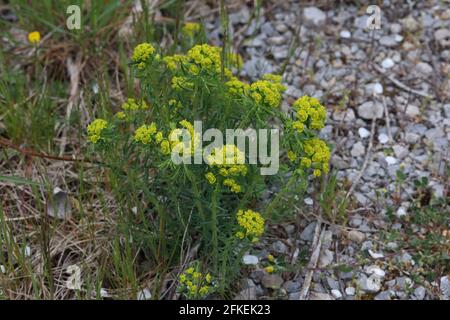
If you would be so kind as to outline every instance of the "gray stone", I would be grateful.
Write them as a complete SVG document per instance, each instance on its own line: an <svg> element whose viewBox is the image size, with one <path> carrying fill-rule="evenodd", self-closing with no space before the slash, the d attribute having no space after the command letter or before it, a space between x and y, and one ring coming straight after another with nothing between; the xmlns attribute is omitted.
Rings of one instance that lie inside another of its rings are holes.
<svg viewBox="0 0 450 320"><path fill-rule="evenodd" d="M379 39L380 45L387 47L394 47L398 44L394 35L386 35L388 36L383 36Z"/></svg>
<svg viewBox="0 0 450 320"><path fill-rule="evenodd" d="M375 118L380 118L383 116L384 110L383 106L379 103L375 103L371 101L368 101L358 106L357 111L359 116L364 119L368 120L372 120L375 116Z"/></svg>
<svg viewBox="0 0 450 320"><path fill-rule="evenodd" d="M387 58L382 61L381 65L383 69L388 69L392 68L395 64L394 62L391 58Z"/></svg>
<svg viewBox="0 0 450 320"><path fill-rule="evenodd" d="M365 239L366 238L365 234L357 230L351 230L348 234L347 236L349 240L359 243L362 243Z"/></svg>
<svg viewBox="0 0 450 320"><path fill-rule="evenodd" d="M424 75L429 75L434 72L432 66L427 63L423 62L419 62L416 66L416 71Z"/></svg>
<svg viewBox="0 0 450 320"><path fill-rule="evenodd" d="M414 291L412 298L416 300L422 300L424 299L426 294L426 289L422 286L418 286Z"/></svg>
<svg viewBox="0 0 450 320"><path fill-rule="evenodd" d="M298 281L288 281L284 283L282 287L289 293L291 293L295 292L300 291L301 287L301 283Z"/></svg>
<svg viewBox="0 0 450 320"><path fill-rule="evenodd" d="M324 12L318 8L316 7L305 7L303 13L303 17L306 23L311 26L323 26L325 22L326 18L326 16Z"/></svg>
<svg viewBox="0 0 450 320"><path fill-rule="evenodd" d="M274 274L265 274L262 279L261 281L262 285L266 288L273 289L279 289L283 283L283 280L280 275Z"/></svg>
<svg viewBox="0 0 450 320"><path fill-rule="evenodd" d="M450 47L450 29L439 29L435 31L434 36L437 42L443 47Z"/></svg>
<svg viewBox="0 0 450 320"><path fill-rule="evenodd" d="M360 157L365 154L365 148L363 144L360 142L358 142L354 144L351 151L351 155L354 157Z"/></svg>
<svg viewBox="0 0 450 320"><path fill-rule="evenodd" d="M381 281L380 277L374 274L368 277L364 274L360 274L360 275L357 280L357 282L362 291L373 293L378 292L381 288Z"/></svg>
<svg viewBox="0 0 450 320"><path fill-rule="evenodd" d="M417 106L413 105L408 105L405 111L405 113L408 117L413 118L419 115L420 114L420 110Z"/></svg>
<svg viewBox="0 0 450 320"><path fill-rule="evenodd" d="M404 159L409 153L409 152L408 148L404 147L405 146L399 145L398 144L393 146L393 150L396 157L400 159Z"/></svg>
<svg viewBox="0 0 450 320"><path fill-rule="evenodd" d="M406 132L405 137L405 141L409 144L415 144L420 140L420 136L418 134L411 132Z"/></svg>
<svg viewBox="0 0 450 320"><path fill-rule="evenodd" d="M287 40L285 37L281 36L275 36L267 39L267 42L271 45L279 46L285 44Z"/></svg>
<svg viewBox="0 0 450 320"><path fill-rule="evenodd" d="M311 242L313 238L316 224L316 222L312 222L302 231L300 235L300 239L305 241L309 241Z"/></svg>
<svg viewBox="0 0 450 320"><path fill-rule="evenodd" d="M340 122L342 121L347 123L352 122L355 120L355 114L353 110L354 109L349 108L344 111L338 110L334 111L332 116L333 120Z"/></svg>
<svg viewBox="0 0 450 320"><path fill-rule="evenodd" d="M440 289L442 296L443 294L444 299L449 300L450 298L450 283L449 276L445 276L440 278Z"/></svg>
<svg viewBox="0 0 450 320"><path fill-rule="evenodd" d="M256 300L257 298L257 291L256 287L250 287L240 291L234 298L234 300Z"/></svg>
<svg viewBox="0 0 450 320"><path fill-rule="evenodd" d="M351 296L355 295L356 291L357 290L353 287L347 287L345 290L345 292L346 294Z"/></svg>
<svg viewBox="0 0 450 320"><path fill-rule="evenodd" d="M335 289L331 290L331 292L332 296L336 299L338 299L342 298L342 294L339 290Z"/></svg>
<svg viewBox="0 0 450 320"><path fill-rule="evenodd" d="M336 300L333 297L326 293L315 292L311 292L309 295L309 299L312 300Z"/></svg>
<svg viewBox="0 0 450 320"><path fill-rule="evenodd" d="M321 253L319 260L319 268L323 268L329 265L333 262L334 257L334 253L331 251L327 249Z"/></svg>
<svg viewBox="0 0 450 320"><path fill-rule="evenodd" d="M389 290L381 292L374 297L374 300L390 300L395 296L395 292L392 291L392 290Z"/></svg>
<svg viewBox="0 0 450 320"><path fill-rule="evenodd" d="M282 241L278 240L279 241L274 242L272 246L273 250L278 253L284 254L288 252L289 250L289 249Z"/></svg>
<svg viewBox="0 0 450 320"><path fill-rule="evenodd" d="M339 289L340 287L339 282L335 279L331 277L327 276L326 279L327 285L328 285L330 289Z"/></svg>
<svg viewBox="0 0 450 320"><path fill-rule="evenodd" d="M248 265L257 265L259 262L259 260L257 256L253 255L248 255L248 254L243 256L243 264Z"/></svg>

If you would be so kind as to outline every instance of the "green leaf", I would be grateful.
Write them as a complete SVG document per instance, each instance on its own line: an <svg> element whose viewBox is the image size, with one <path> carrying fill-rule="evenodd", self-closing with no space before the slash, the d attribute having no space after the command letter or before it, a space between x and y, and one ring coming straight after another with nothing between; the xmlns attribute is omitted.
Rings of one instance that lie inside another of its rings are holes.
<svg viewBox="0 0 450 320"><path fill-rule="evenodd" d="M38 186L42 185L41 184L37 182L25 179L20 177L12 176L6 176L0 175L0 181L3 181L12 183L17 185L24 184Z"/></svg>

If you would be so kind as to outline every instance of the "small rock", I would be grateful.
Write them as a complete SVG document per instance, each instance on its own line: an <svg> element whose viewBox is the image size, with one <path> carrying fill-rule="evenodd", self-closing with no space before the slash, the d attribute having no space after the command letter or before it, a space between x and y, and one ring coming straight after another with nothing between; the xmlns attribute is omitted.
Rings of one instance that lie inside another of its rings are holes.
<svg viewBox="0 0 450 320"><path fill-rule="evenodd" d="M283 288L289 293L291 293L295 292L300 291L301 287L301 283L298 281L288 281L283 284Z"/></svg>
<svg viewBox="0 0 450 320"><path fill-rule="evenodd" d="M351 32L347 30L342 30L340 33L340 37L344 39L350 39L351 37Z"/></svg>
<svg viewBox="0 0 450 320"><path fill-rule="evenodd" d="M239 292L234 298L234 300L255 300L257 299L256 292L256 287L249 287Z"/></svg>
<svg viewBox="0 0 450 320"><path fill-rule="evenodd" d="M389 35L385 36L382 36L379 40L379 41L382 46L391 47L395 47L397 44L396 37L393 35Z"/></svg>
<svg viewBox="0 0 450 320"><path fill-rule="evenodd" d="M334 253L331 251L327 249L321 253L319 260L319 268L323 268L329 265L333 262L334 257Z"/></svg>
<svg viewBox="0 0 450 320"><path fill-rule="evenodd" d="M384 291L380 293L374 297L374 300L391 300L391 298L396 294L393 291L389 290L388 291Z"/></svg>
<svg viewBox="0 0 450 320"><path fill-rule="evenodd" d="M370 256L374 259L379 259L384 258L384 255L381 253L377 253L369 249L368 252Z"/></svg>
<svg viewBox="0 0 450 320"><path fill-rule="evenodd" d="M282 36L275 36L267 39L267 42L271 45L280 46L286 43L286 38Z"/></svg>
<svg viewBox="0 0 450 320"><path fill-rule="evenodd" d="M440 290L445 299L448 300L450 299L450 283L449 276L445 276L440 278Z"/></svg>
<svg viewBox="0 0 450 320"><path fill-rule="evenodd" d="M426 289L422 286L418 286L414 291L413 295L416 300L422 300L424 299L426 294Z"/></svg>
<svg viewBox="0 0 450 320"><path fill-rule="evenodd" d="M278 253L283 254L287 253L289 250L289 249L282 241L278 240L279 241L274 242L272 246L273 250Z"/></svg>
<svg viewBox="0 0 450 320"><path fill-rule="evenodd" d="M395 64L393 60L391 58L387 58L383 60L381 65L383 69L388 69L392 68Z"/></svg>
<svg viewBox="0 0 450 320"><path fill-rule="evenodd" d="M434 36L437 42L443 47L450 47L450 29L437 29L439 30L435 31Z"/></svg>
<svg viewBox="0 0 450 320"><path fill-rule="evenodd" d="M316 7L305 7L303 13L303 17L306 23L312 26L321 26L325 23L326 17L325 13L323 11Z"/></svg>
<svg viewBox="0 0 450 320"><path fill-rule="evenodd" d="M406 208L405 208L401 206L401 207L398 208L396 212L396 216L400 218L401 217L406 216L407 212Z"/></svg>
<svg viewBox="0 0 450 320"><path fill-rule="evenodd" d="M149 300L153 297L152 296L150 289L146 288L138 292L137 299L138 300Z"/></svg>
<svg viewBox="0 0 450 320"><path fill-rule="evenodd" d="M380 133L378 136L378 141L382 144L386 144L389 140L389 139L388 135L384 133Z"/></svg>
<svg viewBox="0 0 450 320"><path fill-rule="evenodd" d="M262 285L266 288L273 289L279 289L283 283L283 280L280 275L274 274L265 274L262 279L261 281Z"/></svg>
<svg viewBox="0 0 450 320"><path fill-rule="evenodd" d="M415 144L419 141L420 137L418 134L411 132L407 132L405 135L405 141L409 144Z"/></svg>
<svg viewBox="0 0 450 320"><path fill-rule="evenodd" d="M335 289L331 290L331 292L332 296L336 299L338 299L342 297L342 293L338 290L336 289Z"/></svg>
<svg viewBox="0 0 450 320"><path fill-rule="evenodd" d="M257 256L253 255L244 255L243 258L243 264L248 265L257 265L259 262L259 260Z"/></svg>
<svg viewBox="0 0 450 320"><path fill-rule="evenodd" d="M314 203L312 198L308 197L304 199L304 203L307 205L308 205L312 206L313 204Z"/></svg>
<svg viewBox="0 0 450 320"><path fill-rule="evenodd" d="M368 120L372 120L375 116L375 118L380 118L383 116L384 110L382 105L378 103L375 103L371 101L368 101L358 106L357 111L359 116L364 119Z"/></svg>
<svg viewBox="0 0 450 320"><path fill-rule="evenodd" d="M419 62L416 66L416 71L424 75L429 75L433 73L433 68L427 63L423 62Z"/></svg>
<svg viewBox="0 0 450 320"><path fill-rule="evenodd" d="M395 157L389 156L388 155L385 159L386 163L389 165L393 165L397 163L398 161Z"/></svg>
<svg viewBox="0 0 450 320"><path fill-rule="evenodd" d="M408 117L413 118L419 115L420 114L420 110L417 106L413 105L408 105L405 111L405 113Z"/></svg>
<svg viewBox="0 0 450 320"><path fill-rule="evenodd" d="M355 295L356 291L357 290L353 287L347 287L345 290L345 292L346 294L351 296Z"/></svg>
<svg viewBox="0 0 450 320"><path fill-rule="evenodd" d="M365 270L366 274L370 275L374 274L381 278L385 278L384 277L386 273L386 272L379 267L375 265L372 265L365 268Z"/></svg>
<svg viewBox="0 0 450 320"><path fill-rule="evenodd" d="M5 274L6 273L6 269L4 265L0 265L0 273Z"/></svg>
<svg viewBox="0 0 450 320"><path fill-rule="evenodd" d="M365 239L366 238L365 234L357 230L351 230L348 234L347 236L349 240L359 243L362 243Z"/></svg>
<svg viewBox="0 0 450 320"><path fill-rule="evenodd" d="M361 138L364 139L369 137L371 133L366 128L362 127L358 129L358 133Z"/></svg>
<svg viewBox="0 0 450 320"><path fill-rule="evenodd" d="M340 122L342 121L347 123L352 122L355 120L355 115L354 110L349 108L344 111L336 110L333 114L332 116L333 120Z"/></svg>
<svg viewBox="0 0 450 320"><path fill-rule="evenodd" d="M300 235L300 239L306 241L312 241L315 229L316 223L317 222L312 222L302 231Z"/></svg>
<svg viewBox="0 0 450 320"><path fill-rule="evenodd" d="M365 274L361 274L357 281L361 289L362 290L368 292L374 293L380 291L381 287L381 280L378 276L373 274L369 277L368 278Z"/></svg>
<svg viewBox="0 0 450 320"><path fill-rule="evenodd" d="M365 154L365 149L364 145L360 142L358 142L354 144L351 151L351 155L354 157L359 157Z"/></svg>
<svg viewBox="0 0 450 320"><path fill-rule="evenodd" d="M409 153L409 149L401 145L396 144L398 145L394 145L393 148L394 153L397 158L402 159L406 157Z"/></svg>
<svg viewBox="0 0 450 320"><path fill-rule="evenodd" d="M309 299L312 300L334 300L334 298L328 294L324 293L315 292L311 292L309 295Z"/></svg>

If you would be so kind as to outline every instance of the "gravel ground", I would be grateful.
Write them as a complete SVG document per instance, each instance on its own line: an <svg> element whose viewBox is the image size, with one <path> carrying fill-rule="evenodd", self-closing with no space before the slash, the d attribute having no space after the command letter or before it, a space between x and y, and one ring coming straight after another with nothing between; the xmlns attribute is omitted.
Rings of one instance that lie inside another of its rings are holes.
<svg viewBox="0 0 450 320"><path fill-rule="evenodd" d="M332 167L337 171L338 180L347 185L352 206L347 209L347 223L334 224L324 221L318 225L314 217L283 226L277 239L269 239L244 258L250 272L240 285L241 291L236 298L329 299L449 299L450 288L448 274L436 274L433 280L419 276L424 265L413 258L417 253L404 250L406 246L382 236L391 230L402 236L409 232L421 238L428 232L425 228L408 225L413 211L412 206L417 199L415 180L422 181L429 198L448 197L448 166L450 129L450 9L440 1L429 1L416 5L400 4L396 2L394 11L387 0L381 12L381 30L368 30L365 6L357 7L353 4L323 7L305 6L293 1L263 9L259 20L251 19L253 10L244 5L230 15L230 35L246 61L241 75L252 81L265 73L280 72L285 65L284 79L287 86L283 108L287 108L297 98L305 94L320 98L328 108L329 120L321 135L333 145ZM211 41L218 43L220 38L218 19L210 15L205 24ZM282 272L266 273L263 268L268 264L280 264ZM312 194L303 207L311 208L315 205ZM312 268L290 268L302 262ZM438 214L448 214L448 205L444 205ZM314 251L319 241L319 253L315 264ZM269 252L276 257L274 262L267 261ZM208 13L208 7L198 7L199 12ZM449 248L448 241L439 250ZM442 270L449 272L448 263ZM443 225L448 228L448 220Z"/></svg>

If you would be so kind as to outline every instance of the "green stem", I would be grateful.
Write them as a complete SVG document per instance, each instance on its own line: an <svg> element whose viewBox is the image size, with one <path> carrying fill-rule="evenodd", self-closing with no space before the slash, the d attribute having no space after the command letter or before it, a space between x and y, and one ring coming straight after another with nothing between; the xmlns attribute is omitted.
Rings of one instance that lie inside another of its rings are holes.
<svg viewBox="0 0 450 320"><path fill-rule="evenodd" d="M218 262L218 236L217 223L218 225L217 216L218 194L219 183L217 186L214 190L212 194L211 204L212 208L211 225L212 240L213 252L213 261L214 269L217 270Z"/></svg>
<svg viewBox="0 0 450 320"><path fill-rule="evenodd" d="M265 211L265 212L267 219L271 219L273 211L277 206L285 193L290 190L292 185L297 179L297 178L294 173L290 178L288 182L283 189L280 190Z"/></svg>

